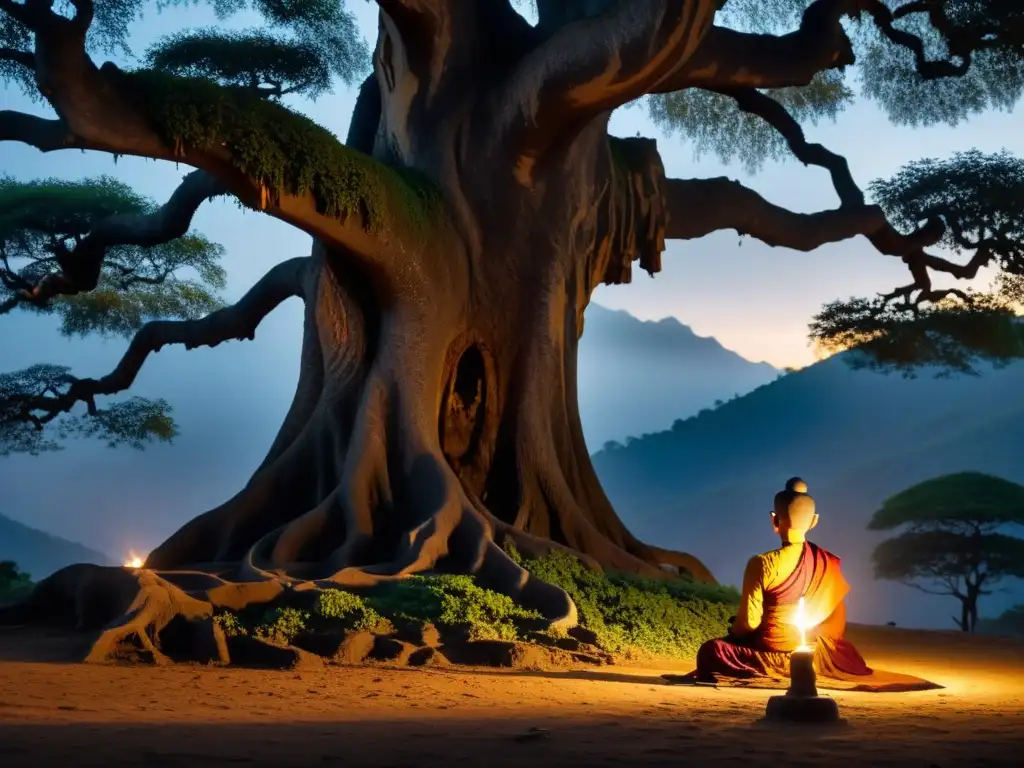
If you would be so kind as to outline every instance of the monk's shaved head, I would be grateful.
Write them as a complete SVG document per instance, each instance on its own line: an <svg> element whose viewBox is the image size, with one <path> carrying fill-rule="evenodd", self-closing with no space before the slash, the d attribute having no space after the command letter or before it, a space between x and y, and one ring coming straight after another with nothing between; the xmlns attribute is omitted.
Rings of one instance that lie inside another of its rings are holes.
<svg viewBox="0 0 1024 768"><path fill-rule="evenodd" d="M814 499L807 493L808 489L807 483L798 477L794 477L787 481L785 489L774 496L774 513L780 523L785 523L789 529L801 532L806 532L816 523L816 511Z"/></svg>

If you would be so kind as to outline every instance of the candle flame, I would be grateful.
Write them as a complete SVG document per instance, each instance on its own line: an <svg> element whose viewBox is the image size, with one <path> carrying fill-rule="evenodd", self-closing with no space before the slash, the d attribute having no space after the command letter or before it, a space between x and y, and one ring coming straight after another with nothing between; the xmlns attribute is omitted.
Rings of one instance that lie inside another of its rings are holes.
<svg viewBox="0 0 1024 768"><path fill-rule="evenodd" d="M806 640L807 621L805 613L805 602L804 597L800 597L797 606L796 614L794 622L799 632L800 642L797 652L806 652L811 650Z"/></svg>

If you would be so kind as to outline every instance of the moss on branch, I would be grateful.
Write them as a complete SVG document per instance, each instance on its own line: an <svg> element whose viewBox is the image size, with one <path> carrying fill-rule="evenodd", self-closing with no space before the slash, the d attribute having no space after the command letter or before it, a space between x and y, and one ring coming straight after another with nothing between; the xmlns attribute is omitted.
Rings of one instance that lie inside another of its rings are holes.
<svg viewBox="0 0 1024 768"><path fill-rule="evenodd" d="M383 234L392 226L396 214L417 229L426 228L436 217L440 202L440 190L419 173L392 168L342 144L331 132L306 117L244 89L221 86L205 79L177 77L151 69L122 74L127 94L152 123L159 136L177 154L184 155L186 150L212 150L222 147L229 149L235 167L274 197L284 194L298 195L311 191L322 214L338 218L361 217L367 229Z"/></svg>

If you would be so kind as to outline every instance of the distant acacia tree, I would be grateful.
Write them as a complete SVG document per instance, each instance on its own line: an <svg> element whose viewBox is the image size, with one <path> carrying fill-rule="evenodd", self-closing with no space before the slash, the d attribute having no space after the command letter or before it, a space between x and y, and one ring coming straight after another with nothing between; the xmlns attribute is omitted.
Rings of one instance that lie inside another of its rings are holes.
<svg viewBox="0 0 1024 768"><path fill-rule="evenodd" d="M195 176L166 205L158 207L118 180L106 177L71 182L54 179L23 181L0 176L0 316L18 310L58 316L62 335L76 337L94 334L131 337L151 320L183 320L201 317L222 306L216 292L225 286L225 274L219 263L223 249L200 235L186 232L191 215L178 222L179 237L165 239L160 225L210 196L213 190L208 178ZM97 437L112 445L126 443L138 448L151 439L168 440L176 433L166 401L131 397L101 406L89 398L79 412L72 411L80 402L75 390L76 379L65 365L37 364L21 370L0 373L0 456L16 453L34 454L59 448L62 439L72 436Z"/></svg>
<svg viewBox="0 0 1024 768"><path fill-rule="evenodd" d="M1002 532L1009 526L1024 525L1024 486L981 473L968 472L939 477L909 488L887 500L869 523L869 530L902 530L899 535L883 542L874 550L873 559L876 578L898 581L930 594L953 596L961 603L961 614L953 620L964 631L974 631L978 621L978 598L990 594L997 583L1009 577L1024 578L1024 540Z"/></svg>

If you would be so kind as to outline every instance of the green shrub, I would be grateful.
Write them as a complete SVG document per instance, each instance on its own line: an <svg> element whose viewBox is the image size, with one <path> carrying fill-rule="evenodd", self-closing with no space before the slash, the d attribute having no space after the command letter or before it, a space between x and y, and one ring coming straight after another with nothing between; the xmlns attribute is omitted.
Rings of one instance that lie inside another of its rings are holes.
<svg viewBox="0 0 1024 768"><path fill-rule="evenodd" d="M673 657L692 657L703 641L726 633L728 619L735 611L739 596L734 588L703 584L689 579L647 580L625 574L593 572L571 555L555 552L538 559L523 558L511 547L508 553L534 576L563 588L576 603L581 625L595 633L602 648L615 653L636 652ZM383 631L390 624L434 624L440 628L464 631L470 639L518 640L524 631L542 624L540 615L519 606L507 596L479 587L470 575L417 576L383 585L358 594L348 590L328 589L318 594L311 612L285 605L254 607L238 613L221 613L215 619L229 636L250 634L286 644L302 631L336 628Z"/></svg>
<svg viewBox="0 0 1024 768"><path fill-rule="evenodd" d="M214 617L214 622L219 625L227 636L240 636L248 634L248 629L238 615L229 611L218 614Z"/></svg>
<svg viewBox="0 0 1024 768"><path fill-rule="evenodd" d="M27 596L34 586L28 573L22 572L14 561L0 561L0 604L15 603Z"/></svg>
<svg viewBox="0 0 1024 768"><path fill-rule="evenodd" d="M366 604L362 597L350 592L336 589L328 589L319 594L315 610L316 614L324 619L340 622L347 628L359 630L373 630L380 626L384 620L380 614Z"/></svg>
<svg viewBox="0 0 1024 768"><path fill-rule="evenodd" d="M563 552L553 552L539 559L522 558L511 546L508 553L534 576L563 588L576 603L581 625L595 633L602 648L612 652L623 652L636 649L654 655L676 657L693 657L704 640L727 633L729 617L734 614L740 597L734 588L706 584L683 578L668 580L642 579L628 574L595 572L586 567L579 559Z"/></svg>
<svg viewBox="0 0 1024 768"><path fill-rule="evenodd" d="M1018 605L1003 612L998 618L988 619L980 619L977 628L977 632L985 634L1019 636L1024 636L1024 605Z"/></svg>
<svg viewBox="0 0 1024 768"><path fill-rule="evenodd" d="M308 612L289 607L278 607L267 610L261 623L254 628L254 634L258 637L284 643L290 643L295 636L306 629L311 616Z"/></svg>
<svg viewBox="0 0 1024 768"><path fill-rule="evenodd" d="M442 628L466 628L471 639L494 639L515 640L520 636L516 621L541 619L538 613L523 609L507 596L479 587L470 576L440 575L429 577L412 577L377 590L367 601L379 613L391 620L421 623L430 622Z"/></svg>

